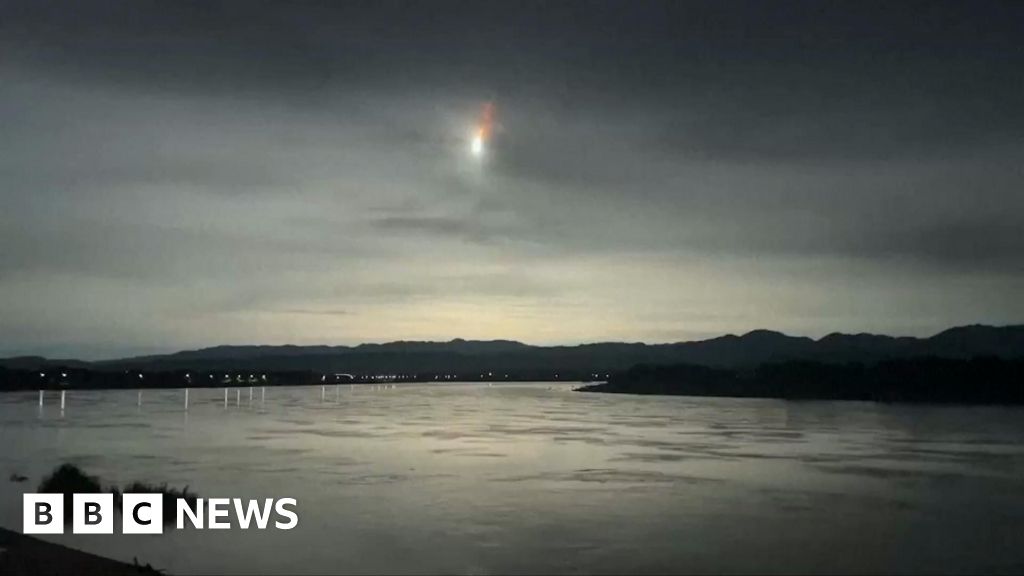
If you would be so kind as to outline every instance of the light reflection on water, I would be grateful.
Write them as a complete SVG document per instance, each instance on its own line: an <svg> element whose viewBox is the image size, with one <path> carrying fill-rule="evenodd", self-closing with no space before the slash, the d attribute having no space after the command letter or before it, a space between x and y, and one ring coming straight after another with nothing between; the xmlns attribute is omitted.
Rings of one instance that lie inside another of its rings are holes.
<svg viewBox="0 0 1024 576"><path fill-rule="evenodd" d="M765 572L1024 572L1024 409L987 407L891 406L878 404L608 395L573 393L569 384L407 385L385 390L365 386L329 388L323 402L320 388L267 388L265 404L231 392L225 409L223 389L192 389L186 414L181 390L146 390L139 408L136 391L70 392L63 417L54 393L40 411L37 393L0 394L0 525L20 531L22 491L32 491L44 474L63 461L74 461L110 485L139 480L189 487L204 497L297 497L300 525L293 531L167 531L163 536L54 536L47 539L131 562L133 556L176 574L220 572L252 573ZM5 481L12 471L31 476L23 485Z"/></svg>

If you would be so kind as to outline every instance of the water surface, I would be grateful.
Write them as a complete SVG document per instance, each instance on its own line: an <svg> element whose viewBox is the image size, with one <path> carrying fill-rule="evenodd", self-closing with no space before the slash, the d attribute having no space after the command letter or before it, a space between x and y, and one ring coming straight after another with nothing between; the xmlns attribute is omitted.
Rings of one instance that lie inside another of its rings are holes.
<svg viewBox="0 0 1024 576"><path fill-rule="evenodd" d="M74 461L109 484L141 480L189 487L204 497L296 497L300 524L294 531L167 531L161 536L61 535L46 539L131 562L133 556L173 573L345 573L904 572L1023 572L1024 562L1024 409L989 407L896 406L867 403L636 396L575 393L568 384L468 384L328 387L322 400L320 387L266 389L265 401L244 387L225 408L222 389L190 390L191 408L184 412L182 390L146 390L139 408L135 391L70 392L62 415L54 394L40 410L36 393L0 394L0 525L21 531L21 491L32 491L42 476L63 461ZM26 484L5 481L12 471L32 477Z"/></svg>

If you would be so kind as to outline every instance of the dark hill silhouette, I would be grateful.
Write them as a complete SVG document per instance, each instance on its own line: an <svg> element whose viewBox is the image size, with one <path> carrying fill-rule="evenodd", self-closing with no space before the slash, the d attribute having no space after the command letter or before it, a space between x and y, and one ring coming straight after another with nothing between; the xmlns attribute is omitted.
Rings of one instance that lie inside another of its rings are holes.
<svg viewBox="0 0 1024 576"><path fill-rule="evenodd" d="M874 364L850 363L829 363L801 360L764 364L752 370L727 369L685 364L667 365L640 365L614 375L608 382L584 387L582 391L635 394L812 399L939 403L1024 404L1024 358L1007 359L991 357L957 358L918 357L885 360Z"/></svg>
<svg viewBox="0 0 1024 576"><path fill-rule="evenodd" d="M221 346L166 354L92 362L25 357L0 360L0 366L24 370L62 366L108 371L121 370L238 370L338 372L454 372L461 373L484 372L530 374L534 377L552 376L556 373L589 375L610 373L641 364L690 364L724 368L752 367L767 363L800 360L834 363L856 362L873 363L889 359L928 356L947 358L969 358L980 356L1011 358L1024 357L1024 325L998 327L975 325L953 328L927 338L897 337L868 334L830 334L820 339L790 336L769 330L755 330L739 336L727 335L706 340L666 344L620 343L613 342L563 346L534 346L508 340L474 341L458 339L446 342L403 341L353 346L265 346Z"/></svg>
<svg viewBox="0 0 1024 576"><path fill-rule="evenodd" d="M33 370L55 366L73 368L86 368L92 366L89 362L72 359L50 359L40 356L19 356L0 359L0 367L11 369L24 370Z"/></svg>

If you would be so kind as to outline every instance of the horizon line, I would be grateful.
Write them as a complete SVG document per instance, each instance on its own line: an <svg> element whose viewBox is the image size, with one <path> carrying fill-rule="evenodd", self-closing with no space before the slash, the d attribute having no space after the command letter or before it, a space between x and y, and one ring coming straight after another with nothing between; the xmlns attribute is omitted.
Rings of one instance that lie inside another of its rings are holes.
<svg viewBox="0 0 1024 576"><path fill-rule="evenodd" d="M80 356L33 354L0 355L0 360L8 360L24 358L41 358L49 361L64 360L97 363L165 356L222 348L310 348L319 347L339 349L352 349L364 346L380 346L394 344L449 344L458 342L475 343L493 343L502 342L536 348L578 347L611 344L655 346L664 346L699 343L728 337L741 338L756 333L771 333L793 338L802 338L817 342L834 335L857 336L865 335L901 339L905 338L922 340L931 338L952 330L968 328L991 328L996 329L1024 327L1024 323L989 324L979 323L972 323L951 326L925 336L895 335L863 331L859 332L832 331L817 338L811 336L791 334L777 330L765 328L755 328L739 334L731 332L700 339L657 342L645 341L607 340L584 341L572 343L535 344L517 340L500 338L488 339L471 339L456 337L445 340L410 340L402 339L382 341L366 341L355 344L296 344L292 343L274 344L247 343L243 344L214 344L192 348L183 348L171 351L94 358L87 360Z"/></svg>

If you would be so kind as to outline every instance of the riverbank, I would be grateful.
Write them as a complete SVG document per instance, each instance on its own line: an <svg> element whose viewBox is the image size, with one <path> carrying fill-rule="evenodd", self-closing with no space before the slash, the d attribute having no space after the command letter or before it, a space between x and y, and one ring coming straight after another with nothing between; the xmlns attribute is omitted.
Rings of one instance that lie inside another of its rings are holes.
<svg viewBox="0 0 1024 576"><path fill-rule="evenodd" d="M9 576L35 576L58 575L89 576L95 575L120 576L159 575L161 572L147 565L133 565L48 542L9 530L0 528L0 573Z"/></svg>
<svg viewBox="0 0 1024 576"><path fill-rule="evenodd" d="M173 371L99 371L88 369L27 370L6 368L0 365L0 392L82 390L129 390L276 387L324 385L379 385L466 382L499 383L528 382L567 382L588 380L597 375L587 372L567 372L559 374L533 371L514 373L475 372L429 373L406 374L402 373L371 374L323 373L310 371L280 372L234 371L196 372L183 370Z"/></svg>
<svg viewBox="0 0 1024 576"><path fill-rule="evenodd" d="M752 370L734 370L695 365L642 365L615 375L606 383L580 387L578 391L629 394L791 399L796 400L843 400L922 403L995 404L1024 405L1024 359L1009 360L989 357L963 360L926 357L890 360L870 365L857 363L835 364L800 361L763 364Z"/></svg>

